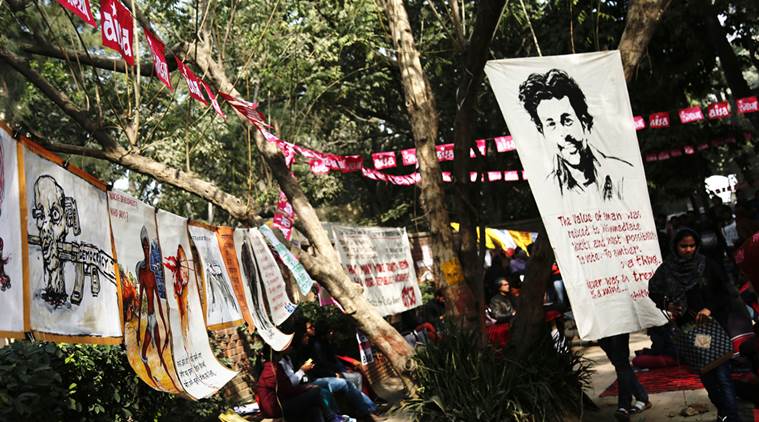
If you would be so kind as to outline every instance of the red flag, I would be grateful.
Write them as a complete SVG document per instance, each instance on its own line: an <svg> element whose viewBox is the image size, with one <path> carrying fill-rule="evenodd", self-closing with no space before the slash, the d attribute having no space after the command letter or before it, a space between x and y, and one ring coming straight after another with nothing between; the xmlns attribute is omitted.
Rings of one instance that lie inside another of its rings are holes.
<svg viewBox="0 0 759 422"><path fill-rule="evenodd" d="M658 161L657 153L653 152L651 153L647 153L645 157L645 161L648 162Z"/></svg>
<svg viewBox="0 0 759 422"><path fill-rule="evenodd" d="M512 171L504 171L504 176L503 180L506 181L518 181L519 179L519 175L518 171L514 170L510 170Z"/></svg>
<svg viewBox="0 0 759 422"><path fill-rule="evenodd" d="M351 155L347 156L340 156L338 162L340 169L341 173L346 173L360 171L363 167L363 158L359 155Z"/></svg>
<svg viewBox="0 0 759 422"><path fill-rule="evenodd" d="M188 86L188 90L190 94L190 96L203 104L207 106L208 103L202 93L200 87L202 81L192 72L190 68L185 65L178 57L175 57L176 62L179 70L182 75L185 79Z"/></svg>
<svg viewBox="0 0 759 422"><path fill-rule="evenodd" d="M502 180L503 174L501 171L488 171L487 174L487 178L489 182L497 181Z"/></svg>
<svg viewBox="0 0 759 422"><path fill-rule="evenodd" d="M710 119L722 119L730 117L730 104L726 100L722 102L714 103L709 105L707 110L707 114Z"/></svg>
<svg viewBox="0 0 759 422"><path fill-rule="evenodd" d="M658 112L650 115L649 120L649 128L668 128L670 125L670 118L668 112Z"/></svg>
<svg viewBox="0 0 759 422"><path fill-rule="evenodd" d="M226 119L226 115L224 113L221 109L219 104L217 100L217 96L213 94L210 86L206 82L201 80L201 82L211 102L212 106L215 111L222 119Z"/></svg>
<svg viewBox="0 0 759 422"><path fill-rule="evenodd" d="M695 150L693 146L692 145L688 145L684 147L684 151L686 155L691 155L695 154Z"/></svg>
<svg viewBox="0 0 759 422"><path fill-rule="evenodd" d="M223 92L219 92L219 95L241 114L250 122L259 128L264 127L269 127L269 125L265 123L265 116L258 110L258 103L252 102L237 98ZM262 132L266 137L266 132Z"/></svg>
<svg viewBox="0 0 759 422"><path fill-rule="evenodd" d="M642 116L638 115L634 117L634 126L637 132L638 131L644 129L645 129L646 125L645 120Z"/></svg>
<svg viewBox="0 0 759 422"><path fill-rule="evenodd" d="M436 154L439 162L452 161L454 158L454 144L450 143L448 144L436 145Z"/></svg>
<svg viewBox="0 0 759 422"><path fill-rule="evenodd" d="M759 111L759 101L755 95L751 97L741 98L736 101L737 109L738 113L742 114L746 113L750 113Z"/></svg>
<svg viewBox="0 0 759 422"><path fill-rule="evenodd" d="M689 123L703 120L704 116L700 107L698 106L694 106L692 107L686 108L679 110L678 114L680 119L681 123L685 124Z"/></svg>
<svg viewBox="0 0 759 422"><path fill-rule="evenodd" d="M321 175L328 174L330 171L329 167L327 167L323 160L319 159L311 159L309 162L309 166L312 173L316 175Z"/></svg>
<svg viewBox="0 0 759 422"><path fill-rule="evenodd" d="M658 157L657 157L659 161L662 161L670 158L670 155L668 151L662 151L658 153Z"/></svg>
<svg viewBox="0 0 759 422"><path fill-rule="evenodd" d="M452 173L450 172L444 171L440 173L442 173L442 176L443 182L452 182Z"/></svg>
<svg viewBox="0 0 759 422"><path fill-rule="evenodd" d="M402 162L403 166L415 165L417 164L416 149L412 148L410 149L400 150Z"/></svg>
<svg viewBox="0 0 759 422"><path fill-rule="evenodd" d="M102 44L120 53L126 62L130 65L134 65L133 38L134 31L133 24L133 19L129 10L118 0L103 0L100 5L100 9L102 28Z"/></svg>
<svg viewBox="0 0 759 422"><path fill-rule="evenodd" d="M678 148L677 149L673 149L670 151L670 155L672 158L679 157L683 155L683 153L682 149Z"/></svg>
<svg viewBox="0 0 759 422"><path fill-rule="evenodd" d="M171 84L167 63L165 57L165 47L164 43L147 29L143 28L145 34L154 60L154 70L157 78L171 91L173 91Z"/></svg>
<svg viewBox="0 0 759 422"><path fill-rule="evenodd" d="M497 152L507 152L515 150L515 144L512 136L501 136L494 138L495 143Z"/></svg>
<svg viewBox="0 0 759 422"><path fill-rule="evenodd" d="M87 23L97 29L97 24L95 20L94 15L92 14L89 0L57 0L59 4L79 17Z"/></svg>
<svg viewBox="0 0 759 422"><path fill-rule="evenodd" d="M522 180L528 180L527 173L525 170L522 170L521 172L522 178Z"/></svg>
<svg viewBox="0 0 759 422"><path fill-rule="evenodd" d="M480 153L484 157L486 153L486 148L487 144L485 139L479 139L475 141L476 147L476 148ZM477 155L475 150L471 148L470 149L470 158L475 158Z"/></svg>
<svg viewBox="0 0 759 422"><path fill-rule="evenodd" d="M374 168L379 170L389 168L396 167L396 158L394 152L379 152L377 153L373 153L372 156Z"/></svg>

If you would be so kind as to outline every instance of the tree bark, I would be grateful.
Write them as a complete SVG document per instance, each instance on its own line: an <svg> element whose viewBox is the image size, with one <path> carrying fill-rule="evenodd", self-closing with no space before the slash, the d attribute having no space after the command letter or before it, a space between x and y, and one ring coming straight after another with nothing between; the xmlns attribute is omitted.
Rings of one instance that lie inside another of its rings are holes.
<svg viewBox="0 0 759 422"><path fill-rule="evenodd" d="M439 125L437 109L430 84L421 65L420 56L415 44L408 17L402 0L383 0L382 4L388 21L392 41L396 51L396 58L400 71L412 133L414 139L421 178L419 186L421 194L421 204L427 216L430 227L432 253L436 258L434 266L438 286L445 287L445 294L449 304L454 305L447 310L455 317L462 317L469 322L477 321L479 317L471 288L465 283L460 260L455 251L453 235L442 186L442 176L435 148Z"/></svg>
<svg viewBox="0 0 759 422"><path fill-rule="evenodd" d="M618 47L621 53L625 76L626 81L631 80L635 72L640 61L643 56L661 18L672 0L632 0L628 9L625 28Z"/></svg>
<svg viewBox="0 0 759 422"><path fill-rule="evenodd" d="M352 281L341 266L338 255L313 208L294 177L286 166L283 155L275 145L264 140L263 136L256 136L256 144L272 172L274 177L292 205L299 222L299 226L316 250L316 256L299 254L304 266L329 292L332 296L354 320L371 341L389 360L402 379L410 394L415 394L415 386L409 375L413 367L413 351L402 336L386 321L379 315L362 294L362 287ZM220 90L233 96L240 97L239 93L230 82L222 66L213 59L209 42L210 37L206 33L202 41L190 54L198 65L215 81ZM240 115L241 119L248 125L252 125L244 116Z"/></svg>
<svg viewBox="0 0 759 422"><path fill-rule="evenodd" d="M474 168L469 152L474 143L473 123L476 119L475 107L484 75L484 68L489 52L489 47L506 0L484 0L478 4L475 24L471 39L468 45L466 60L457 92L457 109L454 122L455 150L454 172L457 192L453 199L457 206L460 222L461 244L459 254L463 269L463 273L475 299L475 307L478 318L484 314L483 267L479 252L477 228L482 219L481 213L481 183L471 183L468 174ZM483 159L477 150L477 160ZM485 237L484 228L481 236Z"/></svg>

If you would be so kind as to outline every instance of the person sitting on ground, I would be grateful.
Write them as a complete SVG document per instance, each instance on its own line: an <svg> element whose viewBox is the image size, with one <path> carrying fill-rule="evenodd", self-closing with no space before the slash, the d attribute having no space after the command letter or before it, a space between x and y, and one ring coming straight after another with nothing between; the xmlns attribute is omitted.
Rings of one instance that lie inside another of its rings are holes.
<svg viewBox="0 0 759 422"><path fill-rule="evenodd" d="M420 323L429 323L433 325L439 333L445 318L446 304L445 292L444 289L440 288L435 291L433 299L423 305L419 310L418 317Z"/></svg>
<svg viewBox="0 0 759 422"><path fill-rule="evenodd" d="M297 385L309 382L333 394L338 393L342 394L359 416L359 419L367 421L379 421L384 420L375 414L378 410L377 405L368 397L343 378L339 378L335 376L318 376L327 374L310 373L317 367L313 356L306 359L296 372L292 358L286 354L279 362L292 384ZM297 345L300 352L308 341L304 329L296 329L293 343ZM341 413L333 399L330 406L335 413ZM303 353L296 352L301 358L305 357Z"/></svg>
<svg viewBox="0 0 759 422"><path fill-rule="evenodd" d="M509 281L504 277L502 277L497 280L498 291L491 299L489 304L490 316L494 319L496 323L510 323L516 314L517 309L516 302L510 293L510 286Z"/></svg>
<svg viewBox="0 0 759 422"><path fill-rule="evenodd" d="M724 270L716 263L700 253L700 235L690 228L683 228L673 235L671 255L659 267L649 282L649 296L659 308L667 311L678 325L683 325L693 322L698 322L713 318L724 328L733 341L734 348L739 349L742 354L752 355L757 345L751 337L751 323L744 305L740 301L737 290L728 279ZM729 421L739 421L735 388L730 376L730 363L726 362L700 376L711 400L717 408L720 420Z"/></svg>
<svg viewBox="0 0 759 422"><path fill-rule="evenodd" d="M299 360L305 362L308 358L313 358L314 368L308 373L312 378L331 377L344 378L356 387L357 390L362 391L362 374L359 372L352 372L347 369L337 356L327 337L322 334L317 328L314 322L307 320L305 322L302 346L297 349Z"/></svg>
<svg viewBox="0 0 759 422"><path fill-rule="evenodd" d="M318 386L307 384L295 385L291 383L284 370L276 361L282 356L278 353L273 353L267 344L260 355L264 362L256 384L256 399L263 415L268 418L277 418L282 417L285 421L322 422L342 422L346 419L332 411L326 403L324 393Z"/></svg>
<svg viewBox="0 0 759 422"><path fill-rule="evenodd" d="M499 249L493 252L492 264L486 271L484 277L484 285L488 288L487 292L489 296L495 293L497 293L492 290L497 289L497 280L501 278L509 278L510 274L510 263L511 259L504 250Z"/></svg>

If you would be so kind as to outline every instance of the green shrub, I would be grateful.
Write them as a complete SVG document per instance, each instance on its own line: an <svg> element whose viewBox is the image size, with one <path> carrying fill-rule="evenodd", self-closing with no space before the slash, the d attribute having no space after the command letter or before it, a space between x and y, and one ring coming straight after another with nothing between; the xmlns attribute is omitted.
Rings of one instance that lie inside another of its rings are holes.
<svg viewBox="0 0 759 422"><path fill-rule="evenodd" d="M478 332L450 326L445 329L447 335L438 342L418 349L415 359L417 364L415 375L419 388L418 397L407 400L401 405L419 421L445 420L450 421L561 421L568 414L579 414L581 405L582 389L589 381L588 365L577 354L561 354L555 351L548 336L537 344L534 352L524 361L517 361L509 356L509 350L501 351L483 343Z"/></svg>
<svg viewBox="0 0 759 422"><path fill-rule="evenodd" d="M230 406L218 394L209 399L194 401L153 390L140 380L130 367L123 349L116 346L101 346L22 342L0 349L0 420L133 421L191 421L217 420L217 415Z"/></svg>

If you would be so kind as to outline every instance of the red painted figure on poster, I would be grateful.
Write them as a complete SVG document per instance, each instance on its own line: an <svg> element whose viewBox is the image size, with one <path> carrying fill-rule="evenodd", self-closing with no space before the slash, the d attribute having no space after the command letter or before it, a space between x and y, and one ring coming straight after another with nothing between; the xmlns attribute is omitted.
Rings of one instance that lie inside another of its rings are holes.
<svg viewBox="0 0 759 422"><path fill-rule="evenodd" d="M187 304L189 273L189 264L182 245L179 245L176 256L167 257L164 266L174 275L174 292L178 305L183 336L186 338L188 334L188 309Z"/></svg>
<svg viewBox="0 0 759 422"><path fill-rule="evenodd" d="M0 291L4 291L11 288L11 281L9 276L5 272L5 266L9 260L9 257L4 257L4 247L3 240L4 239L0 238Z"/></svg>
<svg viewBox="0 0 759 422"><path fill-rule="evenodd" d="M142 317L141 319L143 298L147 297L147 325L142 342L142 346L140 356L148 376L157 382L159 381L153 376L148 363L147 353L148 347L152 344L168 377L177 389L163 356L163 352L169 340L168 335L161 347L161 336L155 314L155 308L158 307L159 315L165 332L169 333L161 304L156 278L150 264L150 242L148 236L147 229L143 226L140 237L144 256L144 260L137 264L137 277L140 285L138 314L137 344L139 348Z"/></svg>

